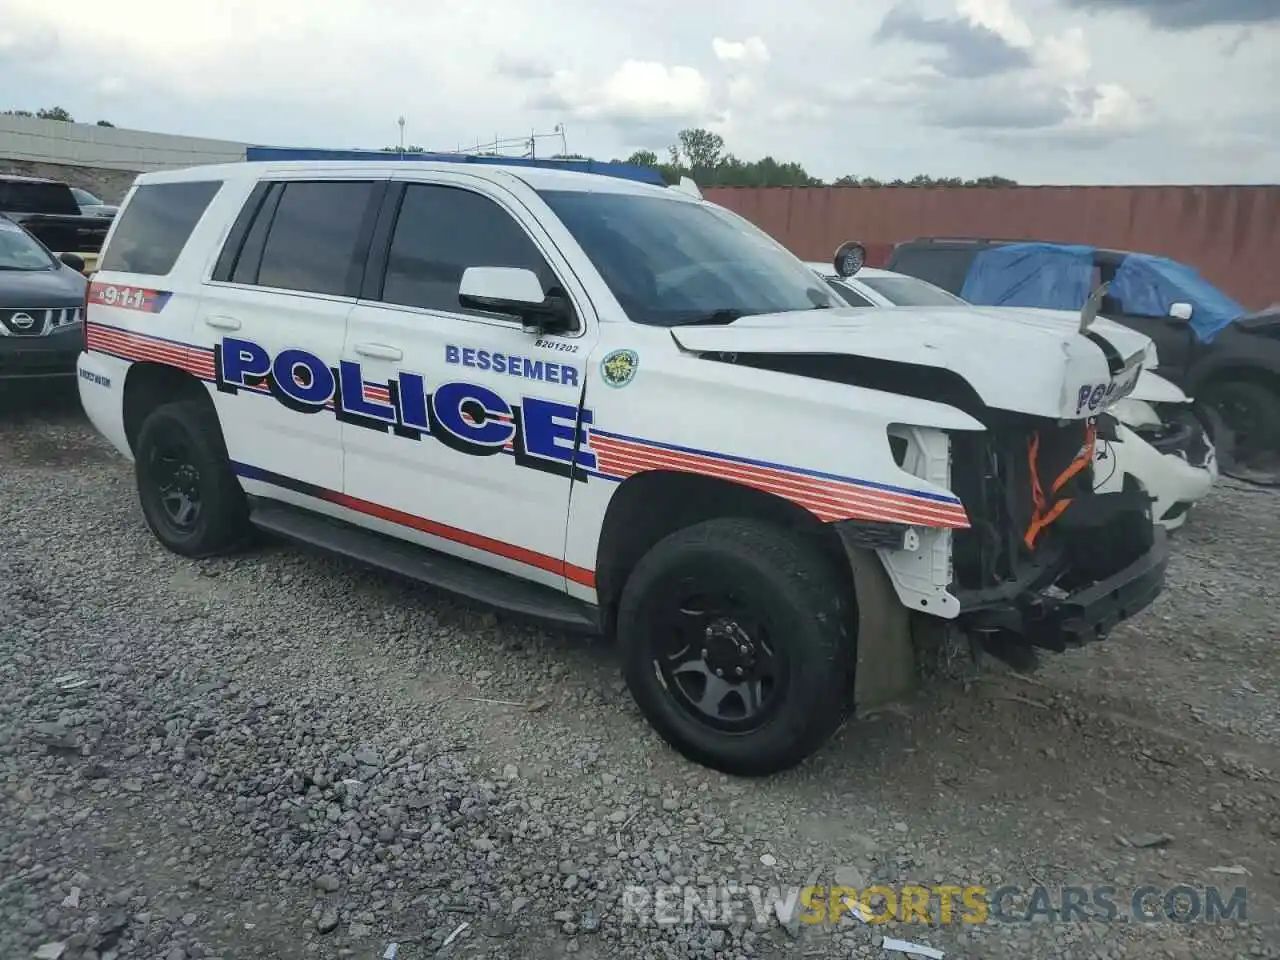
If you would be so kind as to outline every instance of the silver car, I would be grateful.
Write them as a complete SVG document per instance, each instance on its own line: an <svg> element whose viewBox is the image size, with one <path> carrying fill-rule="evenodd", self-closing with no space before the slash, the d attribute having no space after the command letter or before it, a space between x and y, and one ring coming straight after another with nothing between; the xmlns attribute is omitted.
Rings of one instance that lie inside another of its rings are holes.
<svg viewBox="0 0 1280 960"><path fill-rule="evenodd" d="M101 217L110 219L114 217L118 209L116 205L107 204L99 198L87 191L76 187L70 187L83 215Z"/></svg>

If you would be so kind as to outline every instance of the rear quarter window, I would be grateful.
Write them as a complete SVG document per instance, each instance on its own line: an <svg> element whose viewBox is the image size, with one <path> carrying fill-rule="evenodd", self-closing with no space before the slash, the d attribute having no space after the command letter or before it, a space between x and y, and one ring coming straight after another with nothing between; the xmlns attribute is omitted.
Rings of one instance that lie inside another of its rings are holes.
<svg viewBox="0 0 1280 960"><path fill-rule="evenodd" d="M79 215L80 209L70 188L62 183L40 181L6 180L0 179L0 211L24 214Z"/></svg>
<svg viewBox="0 0 1280 960"><path fill-rule="evenodd" d="M982 251L975 246L968 246L951 248L939 245L923 244L919 245L906 245L899 247L891 258L887 269L919 278L957 295L963 289L967 275L975 257Z"/></svg>
<svg viewBox="0 0 1280 960"><path fill-rule="evenodd" d="M171 183L146 184L136 190L119 216L115 231L104 253L98 269L105 272L118 272L160 276L170 272L195 227L222 185L223 181L190 181Z"/></svg>

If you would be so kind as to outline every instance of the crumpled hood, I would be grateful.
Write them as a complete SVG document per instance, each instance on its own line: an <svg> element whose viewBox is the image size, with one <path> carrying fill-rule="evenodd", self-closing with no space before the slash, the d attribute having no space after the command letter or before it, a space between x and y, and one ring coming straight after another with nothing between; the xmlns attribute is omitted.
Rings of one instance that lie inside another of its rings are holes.
<svg viewBox="0 0 1280 960"><path fill-rule="evenodd" d="M1078 316L1062 311L997 307L932 307L845 308L747 316L727 325L674 327L670 334L687 351L750 354L843 354L950 370L965 379L988 407L1046 417L1076 419L1093 415L1132 391L1152 344L1147 337L1120 325L1101 320L1093 322L1089 332L1109 343L1124 361L1123 370L1112 376L1103 346L1078 332Z"/></svg>

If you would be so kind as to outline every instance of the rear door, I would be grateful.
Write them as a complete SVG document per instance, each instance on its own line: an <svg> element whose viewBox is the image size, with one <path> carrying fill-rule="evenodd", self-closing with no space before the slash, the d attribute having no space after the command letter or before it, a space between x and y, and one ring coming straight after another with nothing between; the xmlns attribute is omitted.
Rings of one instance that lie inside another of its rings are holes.
<svg viewBox="0 0 1280 960"><path fill-rule="evenodd" d="M280 179L260 182L251 192L211 270L195 327L195 338L208 353L215 386L214 397L234 467L250 492L306 504L324 492L342 490L341 426L334 413L338 362L342 352L347 319L362 281L369 237L386 181L366 175L320 179Z"/></svg>

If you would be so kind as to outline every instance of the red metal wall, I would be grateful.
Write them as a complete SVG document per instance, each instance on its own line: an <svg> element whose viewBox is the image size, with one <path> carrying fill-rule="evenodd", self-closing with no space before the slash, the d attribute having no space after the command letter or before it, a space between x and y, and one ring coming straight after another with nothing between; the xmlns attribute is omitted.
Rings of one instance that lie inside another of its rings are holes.
<svg viewBox="0 0 1280 960"><path fill-rule="evenodd" d="M748 218L804 259L827 260L843 240L856 239L868 246L868 263L882 266L894 244L921 236L961 236L1062 241L1160 254L1193 265L1209 280L1252 309L1280 301L1280 186L1125 187L1064 187L992 188L836 187L778 188L705 188L704 196Z"/></svg>

